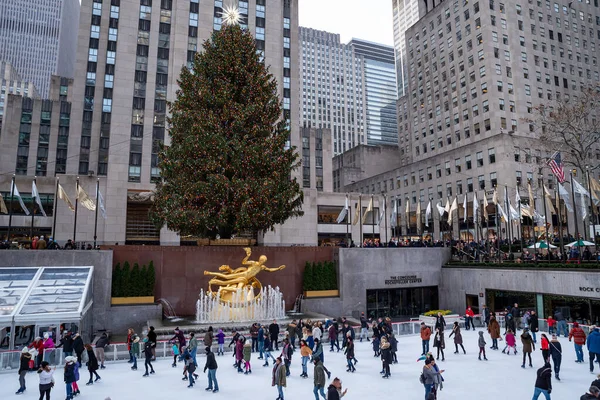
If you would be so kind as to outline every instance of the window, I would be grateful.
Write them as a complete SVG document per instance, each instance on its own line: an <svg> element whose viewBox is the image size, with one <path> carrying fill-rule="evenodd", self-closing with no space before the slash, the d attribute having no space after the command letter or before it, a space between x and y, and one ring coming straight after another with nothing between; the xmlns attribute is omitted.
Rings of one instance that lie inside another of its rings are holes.
<svg viewBox="0 0 600 400"><path fill-rule="evenodd" d="M497 185L497 176L496 172L492 172L491 174L490 172L490 183L492 187L496 187Z"/></svg>
<svg viewBox="0 0 600 400"><path fill-rule="evenodd" d="M516 171L516 184L517 186L521 186L522 182L522 172L520 171Z"/></svg>
<svg viewBox="0 0 600 400"><path fill-rule="evenodd" d="M479 175L478 178L479 189L481 190L485 190L485 179L484 175Z"/></svg>
<svg viewBox="0 0 600 400"><path fill-rule="evenodd" d="M467 182L467 191L470 193L474 192L473 191L473 178L468 178L466 182Z"/></svg>
<svg viewBox="0 0 600 400"><path fill-rule="evenodd" d="M477 165L478 167L482 167L484 164L483 160L483 156L482 152L478 152L476 153Z"/></svg>
<svg viewBox="0 0 600 400"><path fill-rule="evenodd" d="M472 164L471 157L472 156L469 155L465 156L465 163L467 171L472 169Z"/></svg>
<svg viewBox="0 0 600 400"><path fill-rule="evenodd" d="M495 148L490 148L492 149L488 149L488 155L489 163L492 164L496 162L495 152Z"/></svg>

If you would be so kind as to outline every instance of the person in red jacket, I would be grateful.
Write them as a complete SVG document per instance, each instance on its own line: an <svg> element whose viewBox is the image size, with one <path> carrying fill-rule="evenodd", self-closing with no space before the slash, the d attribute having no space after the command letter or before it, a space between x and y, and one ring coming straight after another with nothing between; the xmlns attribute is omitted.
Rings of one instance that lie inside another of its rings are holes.
<svg viewBox="0 0 600 400"><path fill-rule="evenodd" d="M578 322L574 322L571 330L569 334L569 342L574 338L574 345L577 358L576 363L583 363L584 361L583 349L582 349L586 342L586 335L582 328L579 326Z"/></svg>
<svg viewBox="0 0 600 400"><path fill-rule="evenodd" d="M543 357L545 363L549 362L550 353L549 346L549 342L548 337L543 332L541 335L541 349Z"/></svg>
<svg viewBox="0 0 600 400"><path fill-rule="evenodd" d="M556 320L553 319L550 315L547 319L548 329L548 333L551 334L555 333L556 325L557 324Z"/></svg>
<svg viewBox="0 0 600 400"><path fill-rule="evenodd" d="M473 311L470 306L468 306L465 313L465 328L466 330L470 330L470 326L472 326L473 330L475 330L475 328L473 320L475 315Z"/></svg>

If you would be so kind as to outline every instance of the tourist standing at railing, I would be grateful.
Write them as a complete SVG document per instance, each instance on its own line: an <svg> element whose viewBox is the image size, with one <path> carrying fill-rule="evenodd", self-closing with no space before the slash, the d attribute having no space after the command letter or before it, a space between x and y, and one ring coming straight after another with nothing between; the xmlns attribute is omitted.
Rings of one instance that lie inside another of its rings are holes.
<svg viewBox="0 0 600 400"><path fill-rule="evenodd" d="M579 326L578 322L574 322L571 330L569 334L569 343L573 339L577 359L576 362L579 363L583 363L584 361L583 347L586 343L586 335L582 328Z"/></svg>
<svg viewBox="0 0 600 400"><path fill-rule="evenodd" d="M105 369L104 363L105 361L105 348L109 345L109 341L108 336L106 332L103 332L99 339L96 342L95 346L95 350L96 356L100 364L100 369Z"/></svg>
<svg viewBox="0 0 600 400"><path fill-rule="evenodd" d="M47 358L52 357L53 359L53 352L52 352L55 347L55 344L52 338L48 332L44 332L43 346L44 356ZM52 362L51 358L47 361ZM45 356L47 352L48 356Z"/></svg>
<svg viewBox="0 0 600 400"><path fill-rule="evenodd" d="M156 359L156 355L157 335L154 326L150 326L149 331L147 336L148 340L151 344L152 354L152 360L155 361Z"/></svg>
<svg viewBox="0 0 600 400"><path fill-rule="evenodd" d="M552 316L548 316L547 321L548 329L548 333L551 334L555 333L556 331L556 321Z"/></svg>
<svg viewBox="0 0 600 400"><path fill-rule="evenodd" d="M211 391L216 394L219 390L216 374L218 366L216 361L215 356L210 347L205 347L206 357L206 362L204 368L204 374L208 369L208 387L204 390L209 391L213 390Z"/></svg>
<svg viewBox="0 0 600 400"><path fill-rule="evenodd" d="M532 310L529 315L529 319L528 323L533 339L534 343L537 343L536 332L540 331L539 330L539 320L537 314L534 309Z"/></svg>
<svg viewBox="0 0 600 400"><path fill-rule="evenodd" d="M422 342L422 356L426 355L429 351L429 347L431 335L431 330L429 326L425 325L425 323L421 322L420 334Z"/></svg>
<svg viewBox="0 0 600 400"><path fill-rule="evenodd" d="M31 345L35 350L34 359L35 363L34 368L38 368L43 360L44 347L42 338L38 336L34 340Z"/></svg>
<svg viewBox="0 0 600 400"><path fill-rule="evenodd" d="M29 364L31 360L31 355L28 348L24 347L22 350L20 357L19 370L18 370L20 389L15 393L18 395L22 393L26 390L26 382L25 378L27 373L29 370Z"/></svg>
<svg viewBox="0 0 600 400"><path fill-rule="evenodd" d="M453 325L452 331L449 336L449 338L453 336L454 334L454 338L455 350L454 354L459 354L458 346L460 345L464 353L465 354L466 354L466 350L464 349L462 336L460 327L458 321L455 321Z"/></svg>
<svg viewBox="0 0 600 400"><path fill-rule="evenodd" d="M587 339L587 346L589 353L590 372L594 372L594 361L597 360L600 362L600 333L599 329L595 326L590 326L590 332Z"/></svg>
<svg viewBox="0 0 600 400"><path fill-rule="evenodd" d="M127 340L126 338L127 344L127 349L129 353L129 363L133 363L134 362L132 352L131 350L133 341L134 339L133 337L135 333L134 332L133 328L128 328L127 333Z"/></svg>
<svg viewBox="0 0 600 400"><path fill-rule="evenodd" d="M90 376L90 380L85 385L91 385L95 382L99 381L102 378L98 375L97 371L99 367L98 361L90 344L86 344L85 347L87 354L88 358L87 365ZM95 375L95 381L93 379ZM139 353L139 347L138 350ZM137 358L137 352L136 355Z"/></svg>
<svg viewBox="0 0 600 400"><path fill-rule="evenodd" d="M557 310L554 315L555 320L556 318L557 324L557 336L559 336L560 338L561 333L564 333L564 337L568 337L568 326L567 322L562 313L560 310Z"/></svg>
<svg viewBox="0 0 600 400"><path fill-rule="evenodd" d="M496 319L495 315L492 315L488 324L488 333L489 333L492 340L492 344L491 349L496 350L498 350L498 340L501 336L500 335L500 326L497 320Z"/></svg>
<svg viewBox="0 0 600 400"><path fill-rule="evenodd" d="M145 370L145 374L142 376L146 377L149 376L148 367L151 369L150 374L154 374L155 372L153 368L153 366L151 362L155 356L155 351L154 353L155 346L156 345L152 343L149 338L145 338L144 341Z"/></svg>
<svg viewBox="0 0 600 400"><path fill-rule="evenodd" d="M59 345L55 346L58 348L62 346L63 348L63 353L65 357L70 356L73 354L73 341L72 332L68 331L67 332L63 334L63 336L60 341Z"/></svg>

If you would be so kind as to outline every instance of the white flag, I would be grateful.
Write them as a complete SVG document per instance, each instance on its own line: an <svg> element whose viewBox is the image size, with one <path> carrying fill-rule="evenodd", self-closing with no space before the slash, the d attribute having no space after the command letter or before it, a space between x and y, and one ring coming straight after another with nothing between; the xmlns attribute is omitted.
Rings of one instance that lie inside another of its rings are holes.
<svg viewBox="0 0 600 400"><path fill-rule="evenodd" d="M13 181L11 187L11 191L15 197L17 197L18 200L21 207L25 213L27 215L31 214L30 213L23 201L15 183L13 179Z"/></svg>
<svg viewBox="0 0 600 400"><path fill-rule="evenodd" d="M438 210L439 218L441 219L446 212L445 208L444 207L443 208L439 202L436 206Z"/></svg>
<svg viewBox="0 0 600 400"><path fill-rule="evenodd" d="M589 197L590 197L590 195L588 191L578 182L573 178L574 190L575 193Z"/></svg>
<svg viewBox="0 0 600 400"><path fill-rule="evenodd" d="M408 197L406 200L405 216L405 220L407 229L410 229L410 200Z"/></svg>
<svg viewBox="0 0 600 400"><path fill-rule="evenodd" d="M485 219L487 220L488 218L488 213L487 209L488 205L487 197L484 191L483 198L483 214Z"/></svg>
<svg viewBox="0 0 600 400"><path fill-rule="evenodd" d="M362 217L362 222L363 226L365 224L367 219L367 215L370 213L372 213L373 207L373 197L371 197L369 204L368 202L368 206L365 211L365 212Z"/></svg>
<svg viewBox="0 0 600 400"><path fill-rule="evenodd" d="M428 222L431 215L432 210L431 209L431 202L430 200L426 209L425 218L425 226L428 227L429 227L429 222Z"/></svg>
<svg viewBox="0 0 600 400"><path fill-rule="evenodd" d="M558 184L560 197L562 197L563 201L564 201L565 205L569 212L573 212L573 208L570 200L570 196L567 190L560 184Z"/></svg>
<svg viewBox="0 0 600 400"><path fill-rule="evenodd" d="M421 201L419 200L417 207L416 214L417 232L418 233L420 233L422 228L421 223L421 212L422 214L421 205Z"/></svg>
<svg viewBox="0 0 600 400"><path fill-rule="evenodd" d="M518 188L516 190L515 201L517 208L520 202L521 204L521 200Z"/></svg>
<svg viewBox="0 0 600 400"><path fill-rule="evenodd" d="M503 209L500 204L497 204L498 209L500 213L502 221L508 221L508 217L504 210Z"/></svg>
<svg viewBox="0 0 600 400"><path fill-rule="evenodd" d="M473 203L473 213L474 221L477 222L477 213L479 206L476 194L476 192L474 192Z"/></svg>
<svg viewBox="0 0 600 400"><path fill-rule="evenodd" d="M96 207L95 203L94 202L88 195L82 187L83 186L79 185L77 187L77 198L81 205L91 211L95 211Z"/></svg>
<svg viewBox="0 0 600 400"><path fill-rule="evenodd" d="M452 224L453 216L453 212L456 210L458 210L457 197L455 197L455 198L452 203L452 204L448 213L448 224Z"/></svg>
<svg viewBox="0 0 600 400"><path fill-rule="evenodd" d="M98 205L103 219L106 219L106 210L105 210L103 197L100 191L98 189L97 193ZM346 197L346 207L348 206L347 199Z"/></svg>
<svg viewBox="0 0 600 400"><path fill-rule="evenodd" d="M0 192L0 213L9 214L8 210L4 201L2 194Z"/></svg>
<svg viewBox="0 0 600 400"><path fill-rule="evenodd" d="M520 216L518 211L511 205L509 203L510 209L510 211L511 219L517 221L515 220L520 220Z"/></svg>
<svg viewBox="0 0 600 400"><path fill-rule="evenodd" d="M467 219L467 206L468 208L467 201L467 195L465 194L463 202L464 218L465 223Z"/></svg>
<svg viewBox="0 0 600 400"><path fill-rule="evenodd" d="M59 199L63 200L68 206L71 211L75 211L75 209L70 199L64 190L64 188L59 183L58 187L58 191L57 195Z"/></svg>
<svg viewBox="0 0 600 400"><path fill-rule="evenodd" d="M447 201L447 202L444 208L446 213L449 213L451 206L450 198L448 196Z"/></svg>
<svg viewBox="0 0 600 400"><path fill-rule="evenodd" d="M377 225L380 226L382 221L384 220L386 211L386 208L385 199L382 203L381 201L382 206L380 212L379 219Z"/></svg>
<svg viewBox="0 0 600 400"><path fill-rule="evenodd" d="M32 181L32 196L39 207L40 211L45 218L47 216L43 208L41 200L37 189L36 182L34 181Z"/></svg>
<svg viewBox="0 0 600 400"><path fill-rule="evenodd" d="M346 217L346 216L348 213L349 204L348 203L348 196L346 196L345 202L345 206L341 212L339 214L336 221L338 224L342 222ZM102 206L101 209L102 211Z"/></svg>
<svg viewBox="0 0 600 400"><path fill-rule="evenodd" d="M397 226L397 206L398 202L397 199L395 199L393 200L394 204L393 211L390 220L390 227L392 228L396 228Z"/></svg>

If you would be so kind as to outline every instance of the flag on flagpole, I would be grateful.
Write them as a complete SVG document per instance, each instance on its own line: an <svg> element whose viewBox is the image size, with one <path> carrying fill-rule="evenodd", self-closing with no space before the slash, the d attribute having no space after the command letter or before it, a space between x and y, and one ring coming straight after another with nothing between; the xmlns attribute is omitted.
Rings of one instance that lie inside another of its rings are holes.
<svg viewBox="0 0 600 400"><path fill-rule="evenodd" d="M438 211L439 216L440 220L446 212L444 207L440 206L442 205L438 203L437 205L436 203L436 207Z"/></svg>
<svg viewBox="0 0 600 400"><path fill-rule="evenodd" d="M37 188L35 180L33 181L32 182L32 196L34 199L34 200L39 207L40 211L45 218L47 216L43 208L42 204Z"/></svg>
<svg viewBox="0 0 600 400"><path fill-rule="evenodd" d="M483 214L485 219L487 220L488 218L488 213L487 209L488 205L487 197L484 191L483 200Z"/></svg>
<svg viewBox="0 0 600 400"><path fill-rule="evenodd" d="M407 229L411 228L410 227L410 199L407 198L406 200L405 215L405 221Z"/></svg>
<svg viewBox="0 0 600 400"><path fill-rule="evenodd" d="M474 222L477 223L477 213L479 206L476 194L476 192L474 192L473 201L473 214Z"/></svg>
<svg viewBox="0 0 600 400"><path fill-rule="evenodd" d="M379 219L377 225L380 226L382 221L383 221L385 217L386 210L385 197L383 202L381 202L382 206L380 212Z"/></svg>
<svg viewBox="0 0 600 400"><path fill-rule="evenodd" d="M535 204L535 198L531 187L531 183L529 180L528 185L529 207L528 209L529 217L533 217L534 216Z"/></svg>
<svg viewBox="0 0 600 400"><path fill-rule="evenodd" d="M559 183L563 183L565 181L564 166L562 162L561 156L561 152L555 152L553 156L548 160L548 164L550 167L553 173L557 178L558 179Z"/></svg>
<svg viewBox="0 0 600 400"><path fill-rule="evenodd" d="M549 190L546 186L545 183L543 186L547 210L552 216L552 214L556 214L556 211L552 202L552 198Z"/></svg>
<svg viewBox="0 0 600 400"><path fill-rule="evenodd" d="M425 214L425 226L428 227L429 227L429 219L431 215L432 210L431 209L431 200L430 200L426 209Z"/></svg>
<svg viewBox="0 0 600 400"><path fill-rule="evenodd" d="M450 198L448 196L447 201L447 202L444 208L446 213L449 213L451 206Z"/></svg>
<svg viewBox="0 0 600 400"><path fill-rule="evenodd" d="M574 192L583 196L585 196L590 197L590 193L576 180L573 178L572 177L574 186Z"/></svg>
<svg viewBox="0 0 600 400"><path fill-rule="evenodd" d="M418 233L422 232L421 231L422 226L421 225L421 203L419 200L417 207L416 214L417 232Z"/></svg>
<svg viewBox="0 0 600 400"><path fill-rule="evenodd" d="M82 206L91 211L95 211L96 210L96 206L93 200L90 198L81 185L78 185L77 190L77 200L80 202Z"/></svg>
<svg viewBox="0 0 600 400"><path fill-rule="evenodd" d="M571 203L570 196L567 190L560 184L558 184L560 197L561 196L562 197L566 207L569 212L573 212L573 208Z"/></svg>
<svg viewBox="0 0 600 400"><path fill-rule="evenodd" d="M500 204L497 204L498 209L501 217L501 221L504 222L508 221L508 217L507 215Z"/></svg>
<svg viewBox="0 0 600 400"><path fill-rule="evenodd" d="M498 199L497 190L498 189L494 188L492 203L493 201L493 204L498 205Z"/></svg>
<svg viewBox="0 0 600 400"><path fill-rule="evenodd" d="M518 208L519 203L521 203L521 200L518 187L516 189L515 200L515 204Z"/></svg>
<svg viewBox="0 0 600 400"><path fill-rule="evenodd" d="M589 178L590 182L590 191L593 198L593 201L595 205L596 205L600 204L600 197L597 192L600 192L600 184L597 180L590 176Z"/></svg>
<svg viewBox="0 0 600 400"><path fill-rule="evenodd" d="M0 192L0 213L6 214L10 213L8 211L2 195Z"/></svg>
<svg viewBox="0 0 600 400"><path fill-rule="evenodd" d="M468 208L467 201L467 195L465 194L463 202L464 218L465 223L467 219L467 206Z"/></svg>
<svg viewBox="0 0 600 400"><path fill-rule="evenodd" d="M590 197L590 193L573 177L572 176L572 180L574 187L574 193L579 194L580 202L580 206L579 204L581 219L585 219L587 216L587 207L585 203L585 196ZM576 201L574 198L574 202L576 205Z"/></svg>
<svg viewBox="0 0 600 400"><path fill-rule="evenodd" d="M358 222L360 218L360 211L361 213L360 207L361 209L360 200L360 196L359 198L359 202L357 203L355 203L355 212L353 220L352 225L356 225Z"/></svg>
<svg viewBox="0 0 600 400"><path fill-rule="evenodd" d="M58 184L58 190L57 197L65 202L68 206L71 211L75 211L75 209L70 199L64 190L65 189L61 186L63 185Z"/></svg>
<svg viewBox="0 0 600 400"><path fill-rule="evenodd" d="M349 204L348 203L348 197L346 194L345 205L345 206L341 211L338 216L336 221L338 224L342 222L346 217L348 213ZM103 207L101 207L101 211L103 211Z"/></svg>
<svg viewBox="0 0 600 400"><path fill-rule="evenodd" d="M397 200L395 197L393 200L394 204L393 211L390 220L390 227L392 228L396 228L397 226Z"/></svg>
<svg viewBox="0 0 600 400"><path fill-rule="evenodd" d="M19 192L13 178L12 184L11 191L13 194L15 198L16 196L22 209L25 213L27 215L31 214L25 205Z"/></svg>
<svg viewBox="0 0 600 400"><path fill-rule="evenodd" d="M510 211L511 219L515 221L515 222L521 218L519 214L518 210L516 210L513 206L509 204L510 208Z"/></svg>
<svg viewBox="0 0 600 400"><path fill-rule="evenodd" d="M100 191L98 189L97 193L98 203L99 209L104 220L105 218L106 220L106 212L104 204L104 200L102 195ZM347 210L348 204L348 200L346 197L346 212Z"/></svg>
<svg viewBox="0 0 600 400"><path fill-rule="evenodd" d="M366 208L365 212L362 217L362 224L364 225L366 222L367 216L373 209L373 198L371 197L370 201L367 208Z"/></svg>
<svg viewBox="0 0 600 400"><path fill-rule="evenodd" d="M457 210L458 210L457 197L455 197L453 201L448 214L448 224L450 225L452 224L453 216L453 212Z"/></svg>

